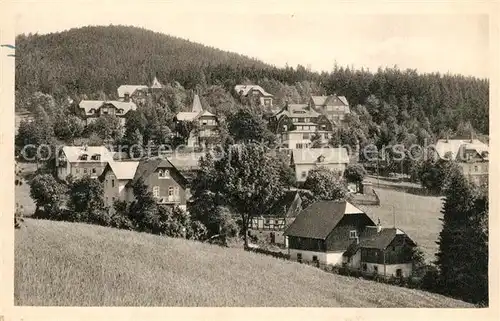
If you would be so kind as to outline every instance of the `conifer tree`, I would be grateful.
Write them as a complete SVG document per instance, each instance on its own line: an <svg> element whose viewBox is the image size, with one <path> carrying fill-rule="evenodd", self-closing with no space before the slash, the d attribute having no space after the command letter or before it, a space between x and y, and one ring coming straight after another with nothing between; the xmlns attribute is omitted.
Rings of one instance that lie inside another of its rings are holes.
<svg viewBox="0 0 500 321"><path fill-rule="evenodd" d="M443 228L440 234L438 243L439 247L436 263L439 269L439 278L436 284L436 288L445 294L475 303L487 302L488 298L488 229L485 228L488 215L488 200L487 193L480 191L473 185L467 181L457 168L453 168L450 173L449 185L447 186L442 213Z"/></svg>

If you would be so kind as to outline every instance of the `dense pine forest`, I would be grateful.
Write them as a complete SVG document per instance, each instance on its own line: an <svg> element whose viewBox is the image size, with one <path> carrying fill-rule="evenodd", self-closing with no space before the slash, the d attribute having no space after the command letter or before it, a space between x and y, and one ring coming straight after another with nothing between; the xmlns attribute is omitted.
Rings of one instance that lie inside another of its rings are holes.
<svg viewBox="0 0 500 321"><path fill-rule="evenodd" d="M181 109L189 108L194 90L201 94L203 103L211 109L232 109L241 104L232 91L233 86L240 83L257 83L275 96L276 105L282 105L287 101L294 103L305 103L311 94L334 94L347 96L353 112L348 131L339 134L343 141L370 142L380 145L397 142L404 143L431 141L444 136L488 135L489 129L489 80L440 73L422 74L414 70L400 70L395 67L375 71L357 70L342 66L333 66L331 71L313 72L302 66L278 68L253 59L140 28L120 26L95 27L87 27L45 35L19 35L16 40L16 87L17 99L16 108L25 108L24 103L30 94L40 92L49 95L57 101L66 101L69 96L76 102L82 99L116 99L116 88L122 84L150 84L155 75L166 87L164 98L156 101L158 108L162 109L161 114L171 115ZM332 52L332 62L336 55Z"/></svg>

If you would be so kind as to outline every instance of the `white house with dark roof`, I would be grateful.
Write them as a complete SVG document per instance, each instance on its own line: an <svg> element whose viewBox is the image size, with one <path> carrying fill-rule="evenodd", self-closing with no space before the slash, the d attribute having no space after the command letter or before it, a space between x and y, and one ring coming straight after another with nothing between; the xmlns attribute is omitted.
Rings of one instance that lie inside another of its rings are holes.
<svg viewBox="0 0 500 321"><path fill-rule="evenodd" d="M350 161L347 149L345 148L312 148L310 149L298 149L292 150L291 159L291 166L294 170L296 175L296 179L298 183L303 183L306 181L309 171L320 166L327 168L338 173L341 177Z"/></svg>
<svg viewBox="0 0 500 321"><path fill-rule="evenodd" d="M472 182L479 185L488 182L489 166L489 150L488 145L476 139L441 139L434 145L434 149L438 158L444 161L455 161L460 167L464 175Z"/></svg>
<svg viewBox="0 0 500 321"><path fill-rule="evenodd" d="M183 121L194 122L198 125L198 129L196 131L192 131L188 139L187 143L188 147L198 147L205 141L209 138L217 136L218 121L216 116L207 110L204 110L202 106L198 95L195 95L193 101L192 107L190 112L179 112L174 118L174 122Z"/></svg>
<svg viewBox="0 0 500 321"><path fill-rule="evenodd" d="M64 146L59 152L57 160L57 177L62 180L65 180L70 175L75 178L81 178L86 175L88 175L93 178L97 178L102 172L104 168L109 162L113 162L113 153L104 146Z"/></svg>
<svg viewBox="0 0 500 321"><path fill-rule="evenodd" d="M416 244L405 232L398 228L394 227L382 227L379 222L376 226L367 226L360 234L356 242L352 242L348 248L343 254L343 265L355 269L360 270L362 273L371 275L376 274L385 277L407 277L411 276L413 270L412 251Z"/></svg>
<svg viewBox="0 0 500 321"><path fill-rule="evenodd" d="M95 121L100 117L106 115L113 115L119 118L122 126L125 126L125 118L128 112L137 109L136 103L130 101L126 102L122 101L110 101L88 100L83 100L79 103L79 107L85 117L86 125L88 125Z"/></svg>
<svg viewBox="0 0 500 321"><path fill-rule="evenodd" d="M320 201L312 204L301 211L290 225L284 232L289 255L291 260L295 260L301 262L305 261L336 265L342 264L344 253L354 241L355 243L360 234L369 226L375 226L375 224L367 214L347 201Z"/></svg>
<svg viewBox="0 0 500 321"><path fill-rule="evenodd" d="M349 104L345 96L328 95L330 96L310 96L309 106L327 117L327 118L338 126L342 124L347 114L350 114L350 109Z"/></svg>
<svg viewBox="0 0 500 321"><path fill-rule="evenodd" d="M265 91L261 86L257 85L237 85L233 88L237 94L249 98L257 98L259 102L260 106L272 108L273 106L273 95Z"/></svg>

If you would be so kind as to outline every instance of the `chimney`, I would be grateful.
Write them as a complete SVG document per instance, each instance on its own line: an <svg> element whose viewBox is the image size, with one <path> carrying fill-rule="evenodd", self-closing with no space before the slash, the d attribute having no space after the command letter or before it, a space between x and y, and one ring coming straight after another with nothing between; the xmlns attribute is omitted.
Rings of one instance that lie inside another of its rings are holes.
<svg viewBox="0 0 500 321"><path fill-rule="evenodd" d="M378 219L377 228L377 233L380 233L381 229L380 219Z"/></svg>
<svg viewBox="0 0 500 321"><path fill-rule="evenodd" d="M88 149L88 145L85 143L83 146L83 151L87 151Z"/></svg>
<svg viewBox="0 0 500 321"><path fill-rule="evenodd" d="M125 93L124 96L124 100L125 102L129 102L130 101L130 97L129 93Z"/></svg>

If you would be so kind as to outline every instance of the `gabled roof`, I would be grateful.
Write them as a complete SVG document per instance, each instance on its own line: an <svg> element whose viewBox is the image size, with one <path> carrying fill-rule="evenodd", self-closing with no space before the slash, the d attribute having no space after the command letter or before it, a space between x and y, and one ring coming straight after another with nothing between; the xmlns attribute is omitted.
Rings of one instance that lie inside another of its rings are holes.
<svg viewBox="0 0 500 321"><path fill-rule="evenodd" d="M208 111L203 109L201 102L198 95L196 94L195 94L192 107L191 112L180 112L174 117L179 121L193 121L200 117L205 116L215 116L215 115Z"/></svg>
<svg viewBox="0 0 500 321"><path fill-rule="evenodd" d="M484 152L488 152L488 146L477 139L467 140L463 139L439 139L435 145L435 149L441 159L446 159L446 156L449 152L451 155L451 159L455 160L458 158L464 157L466 155L460 155L460 150L475 150L480 156Z"/></svg>
<svg viewBox="0 0 500 321"><path fill-rule="evenodd" d="M316 111L312 109L306 104L289 104L286 106L273 116L279 119L285 115L291 118L305 117L312 118L318 117L320 114Z"/></svg>
<svg viewBox="0 0 500 321"><path fill-rule="evenodd" d="M125 97L125 94L128 94L130 96L132 96L135 91L138 90L147 90L148 88L148 86L144 85L122 85L118 87L117 92L118 92L118 96L121 98Z"/></svg>
<svg viewBox="0 0 500 321"><path fill-rule="evenodd" d="M360 236L358 245L355 243L351 244L343 255L348 257L354 255L358 249L363 248L370 248L374 249L385 250L393 241L398 235L405 237L405 242L413 246L417 244L405 233L401 230L397 228L382 228L378 233L377 226L366 226L366 228Z"/></svg>
<svg viewBox="0 0 500 321"><path fill-rule="evenodd" d="M86 146L88 147L80 146L63 146L62 150L68 162L72 163L77 162L113 162L113 153L108 150L105 146ZM101 156L99 160L92 160L91 157L97 154ZM88 155L87 160L81 160L80 157L85 154Z"/></svg>
<svg viewBox="0 0 500 321"><path fill-rule="evenodd" d="M179 170L195 170L199 169L199 162L201 158L205 156L205 153L200 152L198 153L193 152L189 153L182 153L176 152L171 155L166 156L170 163L174 166Z"/></svg>
<svg viewBox="0 0 500 321"><path fill-rule="evenodd" d="M135 172L135 174L131 181L127 184L133 184L141 178L145 179L155 172L159 167L172 168L174 172L178 174L178 177L182 180L178 183L181 183L181 185L185 185L187 182L186 178L182 175L176 167L167 159L163 157L154 157L146 159L140 161Z"/></svg>
<svg viewBox="0 0 500 321"><path fill-rule="evenodd" d="M330 95L328 96L311 96L311 100L312 99L315 106L317 106L338 105L339 102L345 106L349 106L349 104L345 96L342 96Z"/></svg>
<svg viewBox="0 0 500 321"><path fill-rule="evenodd" d="M154 89L163 88L163 86L158 80L156 76L155 77L151 86L151 88L156 88Z"/></svg>
<svg viewBox="0 0 500 321"><path fill-rule="evenodd" d="M265 215L273 216L286 217L295 217L299 214L302 209L298 204L301 201L296 198L300 198L299 192L296 190L291 191L286 191L284 195L275 203Z"/></svg>
<svg viewBox="0 0 500 321"><path fill-rule="evenodd" d="M321 239L326 239L327 237L342 219L346 215L353 215L364 214L369 219L364 212L354 206L346 201L320 201L312 204L300 212L292 224L285 230L284 235L308 238Z"/></svg>
<svg viewBox="0 0 500 321"><path fill-rule="evenodd" d="M192 121L196 119L199 113L195 112L180 112L174 117L179 121Z"/></svg>
<svg viewBox="0 0 500 321"><path fill-rule="evenodd" d="M346 148L310 148L308 149L293 149L292 154L293 164L316 164L320 166L322 164L336 164L349 163L349 157Z"/></svg>
<svg viewBox="0 0 500 321"><path fill-rule="evenodd" d="M129 102L119 101L109 101L89 100L82 100L79 105L80 108L83 109L86 115L94 115L90 111L93 109L97 111L101 107L106 104L110 104L114 106L115 108L124 110L123 111L123 115L127 113L128 111L137 109L137 107L134 102L130 101Z"/></svg>
<svg viewBox="0 0 500 321"><path fill-rule="evenodd" d="M234 88L237 93L240 94L240 91L243 96L247 96L250 91L253 90L258 90L263 96L268 97L273 97L273 95L265 91L261 86L257 85L236 85Z"/></svg>
<svg viewBox="0 0 500 321"><path fill-rule="evenodd" d="M139 162L137 161L120 161L118 162L109 162L108 165L115 175L119 180L130 180L134 178Z"/></svg>

